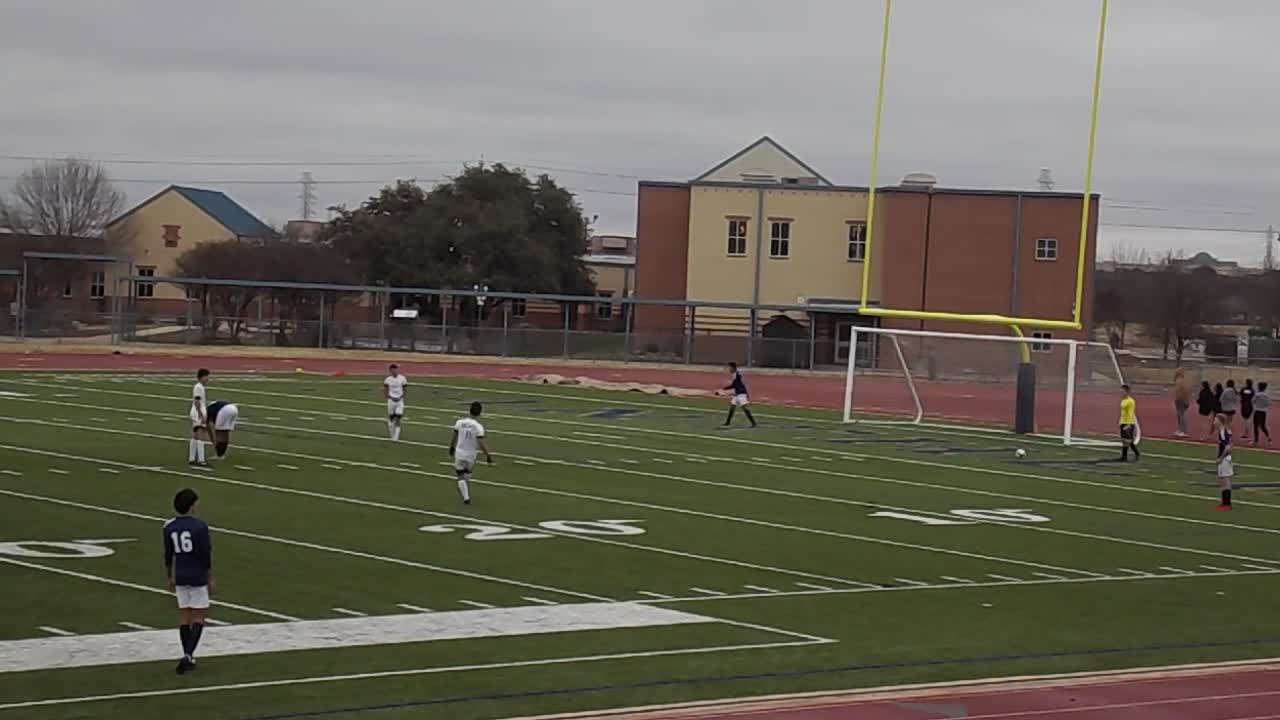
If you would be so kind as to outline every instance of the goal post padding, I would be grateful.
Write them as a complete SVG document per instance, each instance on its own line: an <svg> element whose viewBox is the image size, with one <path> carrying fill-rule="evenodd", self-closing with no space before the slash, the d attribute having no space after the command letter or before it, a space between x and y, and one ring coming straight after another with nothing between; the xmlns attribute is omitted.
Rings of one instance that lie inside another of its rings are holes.
<svg viewBox="0 0 1280 720"><path fill-rule="evenodd" d="M1033 374L1035 391L1033 431L1063 438L1068 443L1081 441L1091 435L1114 436L1119 385L1124 381L1113 351L1107 344L1076 340L857 327L852 330L852 343L846 374L844 417L847 422L886 423L965 423L1007 430L1015 429L1019 373L1027 381ZM1024 367L1024 343L1030 357L1031 368Z"/></svg>

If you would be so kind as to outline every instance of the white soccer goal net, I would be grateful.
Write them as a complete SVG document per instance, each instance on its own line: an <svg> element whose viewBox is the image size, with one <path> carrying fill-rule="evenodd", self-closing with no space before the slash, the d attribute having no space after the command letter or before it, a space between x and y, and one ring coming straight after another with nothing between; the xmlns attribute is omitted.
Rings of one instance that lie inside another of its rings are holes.
<svg viewBox="0 0 1280 720"><path fill-rule="evenodd" d="M877 424L940 424L992 431L1008 431L1014 428L1017 398L1016 385L1025 345L1036 373L1035 433L1061 439L1064 444L1115 444L1122 373L1112 348L1104 343L1042 337L1021 337L856 327L851 332L844 401L844 421Z"/></svg>

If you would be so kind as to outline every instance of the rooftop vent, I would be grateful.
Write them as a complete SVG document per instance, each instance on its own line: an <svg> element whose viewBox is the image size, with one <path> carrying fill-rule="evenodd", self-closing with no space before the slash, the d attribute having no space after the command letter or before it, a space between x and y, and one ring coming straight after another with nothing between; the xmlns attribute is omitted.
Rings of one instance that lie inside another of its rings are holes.
<svg viewBox="0 0 1280 720"><path fill-rule="evenodd" d="M903 189L925 190L932 190L937 184L938 180L934 174L925 172L912 172L904 176L900 184Z"/></svg>

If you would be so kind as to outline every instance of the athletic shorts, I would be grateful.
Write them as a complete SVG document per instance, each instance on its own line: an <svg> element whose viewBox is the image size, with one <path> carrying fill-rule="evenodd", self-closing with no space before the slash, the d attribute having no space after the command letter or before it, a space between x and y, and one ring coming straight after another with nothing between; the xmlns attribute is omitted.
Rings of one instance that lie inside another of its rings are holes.
<svg viewBox="0 0 1280 720"><path fill-rule="evenodd" d="M1219 478L1226 479L1233 477L1234 473L1234 468L1232 459L1230 455L1227 456L1217 461L1217 475Z"/></svg>
<svg viewBox="0 0 1280 720"><path fill-rule="evenodd" d="M731 405L735 407L744 407L750 404L749 397L745 394L737 394L731 400Z"/></svg>
<svg viewBox="0 0 1280 720"><path fill-rule="evenodd" d="M238 407L232 403L223 407L218 414L214 424L214 429L220 431L234 431L238 417Z"/></svg>
<svg viewBox="0 0 1280 720"><path fill-rule="evenodd" d="M193 430L201 430L205 429L205 424L199 414L198 414L193 407L189 415Z"/></svg>
<svg viewBox="0 0 1280 720"><path fill-rule="evenodd" d="M473 472L476 462L476 457L455 457L454 464L455 471L459 474L468 474Z"/></svg>
<svg viewBox="0 0 1280 720"><path fill-rule="evenodd" d="M179 609L207 609L210 605L210 599L208 585L196 586L185 586L179 585L174 589Z"/></svg>
<svg viewBox="0 0 1280 720"><path fill-rule="evenodd" d="M1128 440L1133 441L1136 437L1136 426L1131 424L1120 425L1120 436L1122 440Z"/></svg>
<svg viewBox="0 0 1280 720"><path fill-rule="evenodd" d="M1246 420L1250 419L1255 412L1252 407L1247 407L1241 409L1241 417Z"/></svg>
<svg viewBox="0 0 1280 720"><path fill-rule="evenodd" d="M405 403L403 399L395 400L387 399L387 415L390 417L400 417L404 415L405 407Z"/></svg>

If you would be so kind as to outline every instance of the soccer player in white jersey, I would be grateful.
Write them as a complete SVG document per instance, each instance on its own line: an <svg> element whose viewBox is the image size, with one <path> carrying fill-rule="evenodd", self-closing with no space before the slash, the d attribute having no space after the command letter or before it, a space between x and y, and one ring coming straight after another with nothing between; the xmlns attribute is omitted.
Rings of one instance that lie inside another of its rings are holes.
<svg viewBox="0 0 1280 720"><path fill-rule="evenodd" d="M389 367L389 374L384 380L384 392L387 404L387 423L390 440L396 441L400 440L401 427L405 406L406 389L408 384L407 378L401 374L398 364L392 363Z"/></svg>
<svg viewBox="0 0 1280 720"><path fill-rule="evenodd" d="M190 418L192 425L192 434L189 447L189 464L196 465L205 465L205 439L209 437L207 412L208 408L206 387L210 376L210 370L202 368L197 371L197 379L192 391L192 397L190 409Z"/></svg>
<svg viewBox="0 0 1280 720"><path fill-rule="evenodd" d="M479 420L482 410L481 402L473 402L470 407L469 416L458 420L454 426L448 454L453 458L459 492L465 504L470 504L469 484L479 452L483 452L489 465L495 464L493 458L484 441L485 431Z"/></svg>

